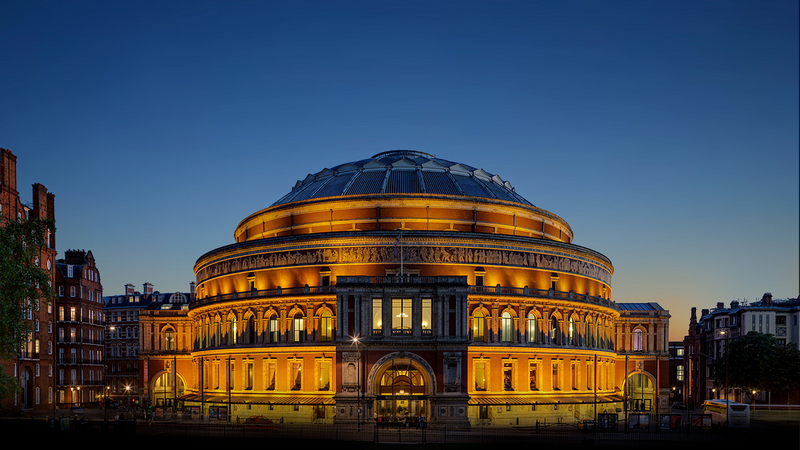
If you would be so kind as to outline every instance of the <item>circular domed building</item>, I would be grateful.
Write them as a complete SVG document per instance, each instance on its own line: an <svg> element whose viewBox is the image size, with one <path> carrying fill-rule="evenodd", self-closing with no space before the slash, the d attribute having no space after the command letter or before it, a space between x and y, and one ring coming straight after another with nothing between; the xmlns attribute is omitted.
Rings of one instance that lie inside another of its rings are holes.
<svg viewBox="0 0 800 450"><path fill-rule="evenodd" d="M573 231L564 219L529 202L496 174L421 152L398 150L325 169L298 181L292 190L270 206L243 219L234 231L235 243L206 253L195 263L197 294L189 306L171 314L158 310L140 319L146 339L141 358L147 361L146 382L153 402L170 395L191 413L255 416L294 422L343 423L367 420L386 424L419 417L433 426L530 425L537 422L594 418L596 413L621 411L626 378L635 373L642 397L655 404L660 366L653 354L666 351L668 314L655 304L656 313L631 320L611 299L612 262L599 252L573 244ZM643 346L621 366L620 350L633 345L637 328ZM180 354L170 360L166 333L173 333L172 353Z"/></svg>

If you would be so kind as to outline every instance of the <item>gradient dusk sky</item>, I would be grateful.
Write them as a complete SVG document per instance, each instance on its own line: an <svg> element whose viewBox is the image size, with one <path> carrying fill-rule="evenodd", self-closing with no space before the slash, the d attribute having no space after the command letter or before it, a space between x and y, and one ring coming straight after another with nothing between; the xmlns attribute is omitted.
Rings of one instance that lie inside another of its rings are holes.
<svg viewBox="0 0 800 450"><path fill-rule="evenodd" d="M391 1L133 1L3 1L0 5L0 145L18 156L18 187L23 201L31 202L31 183L42 183L55 194L59 259L68 248L91 250L96 258L105 295L121 294L125 283L153 283L159 292L188 291L196 259L206 252L232 242L237 222L281 197L309 173L393 149L416 149L499 174L535 205L565 218L575 233L574 243L604 253L615 265L611 294L616 302L657 302L671 313L671 340L686 335L691 307L707 308L736 299L756 300L767 291L779 299L799 296L799 274L798 1Z"/></svg>

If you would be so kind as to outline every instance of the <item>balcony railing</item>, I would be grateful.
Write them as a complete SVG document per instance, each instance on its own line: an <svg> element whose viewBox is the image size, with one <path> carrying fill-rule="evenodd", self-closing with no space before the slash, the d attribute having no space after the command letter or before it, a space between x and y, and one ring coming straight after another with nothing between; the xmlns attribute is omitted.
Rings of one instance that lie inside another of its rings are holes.
<svg viewBox="0 0 800 450"><path fill-rule="evenodd" d="M307 285L303 287L284 288L280 287L273 289L254 290L238 292L234 292L229 294L220 294L197 300L191 303L190 307L193 308L207 304L235 300L256 298L301 295L318 295L335 294L335 286L316 286L312 287Z"/></svg>
<svg viewBox="0 0 800 450"><path fill-rule="evenodd" d="M568 300L595 304L617 309L616 303L607 298L572 292L524 287L466 285L467 277L463 276L376 276L341 276L337 278L337 285L355 285L418 284L440 284L463 285L467 287L469 294L531 297ZM327 295L336 294L336 285L329 286L311 286L245 291L206 297L192 302L189 308L194 308L208 304L245 299L252 299L284 296Z"/></svg>
<svg viewBox="0 0 800 450"><path fill-rule="evenodd" d="M467 276L374 276L341 276L337 278L337 284L456 284L467 285Z"/></svg>
<svg viewBox="0 0 800 450"><path fill-rule="evenodd" d="M616 303L606 298L571 292L548 290L524 287L524 288L503 286L470 286L470 293L475 294L479 294L535 297L539 297L570 300L598 304L616 309Z"/></svg>

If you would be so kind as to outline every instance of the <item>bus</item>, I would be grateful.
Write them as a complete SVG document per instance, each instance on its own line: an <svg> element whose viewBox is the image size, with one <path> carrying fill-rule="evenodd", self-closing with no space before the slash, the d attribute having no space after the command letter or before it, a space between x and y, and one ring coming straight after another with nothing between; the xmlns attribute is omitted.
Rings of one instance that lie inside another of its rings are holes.
<svg viewBox="0 0 800 450"><path fill-rule="evenodd" d="M706 400L703 405L704 413L712 415L712 425L730 427L749 427L750 423L750 408L748 404L719 399Z"/></svg>

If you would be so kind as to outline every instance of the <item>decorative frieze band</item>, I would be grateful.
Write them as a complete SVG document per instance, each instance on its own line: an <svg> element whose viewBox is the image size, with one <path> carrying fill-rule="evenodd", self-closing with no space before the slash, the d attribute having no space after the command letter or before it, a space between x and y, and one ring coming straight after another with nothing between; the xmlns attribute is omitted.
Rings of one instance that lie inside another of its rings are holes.
<svg viewBox="0 0 800 450"><path fill-rule="evenodd" d="M612 275L606 268L585 260L542 252L528 252L497 249L485 249L481 248L404 245L402 251L404 264L423 263L444 263L448 264L493 265L540 269L570 273L595 279L610 285ZM324 264L325 265L363 263L400 263L400 248L393 246L355 246L304 250L284 251L245 255L207 264L197 271L197 282L201 283L212 278L237 272L286 267Z"/></svg>

